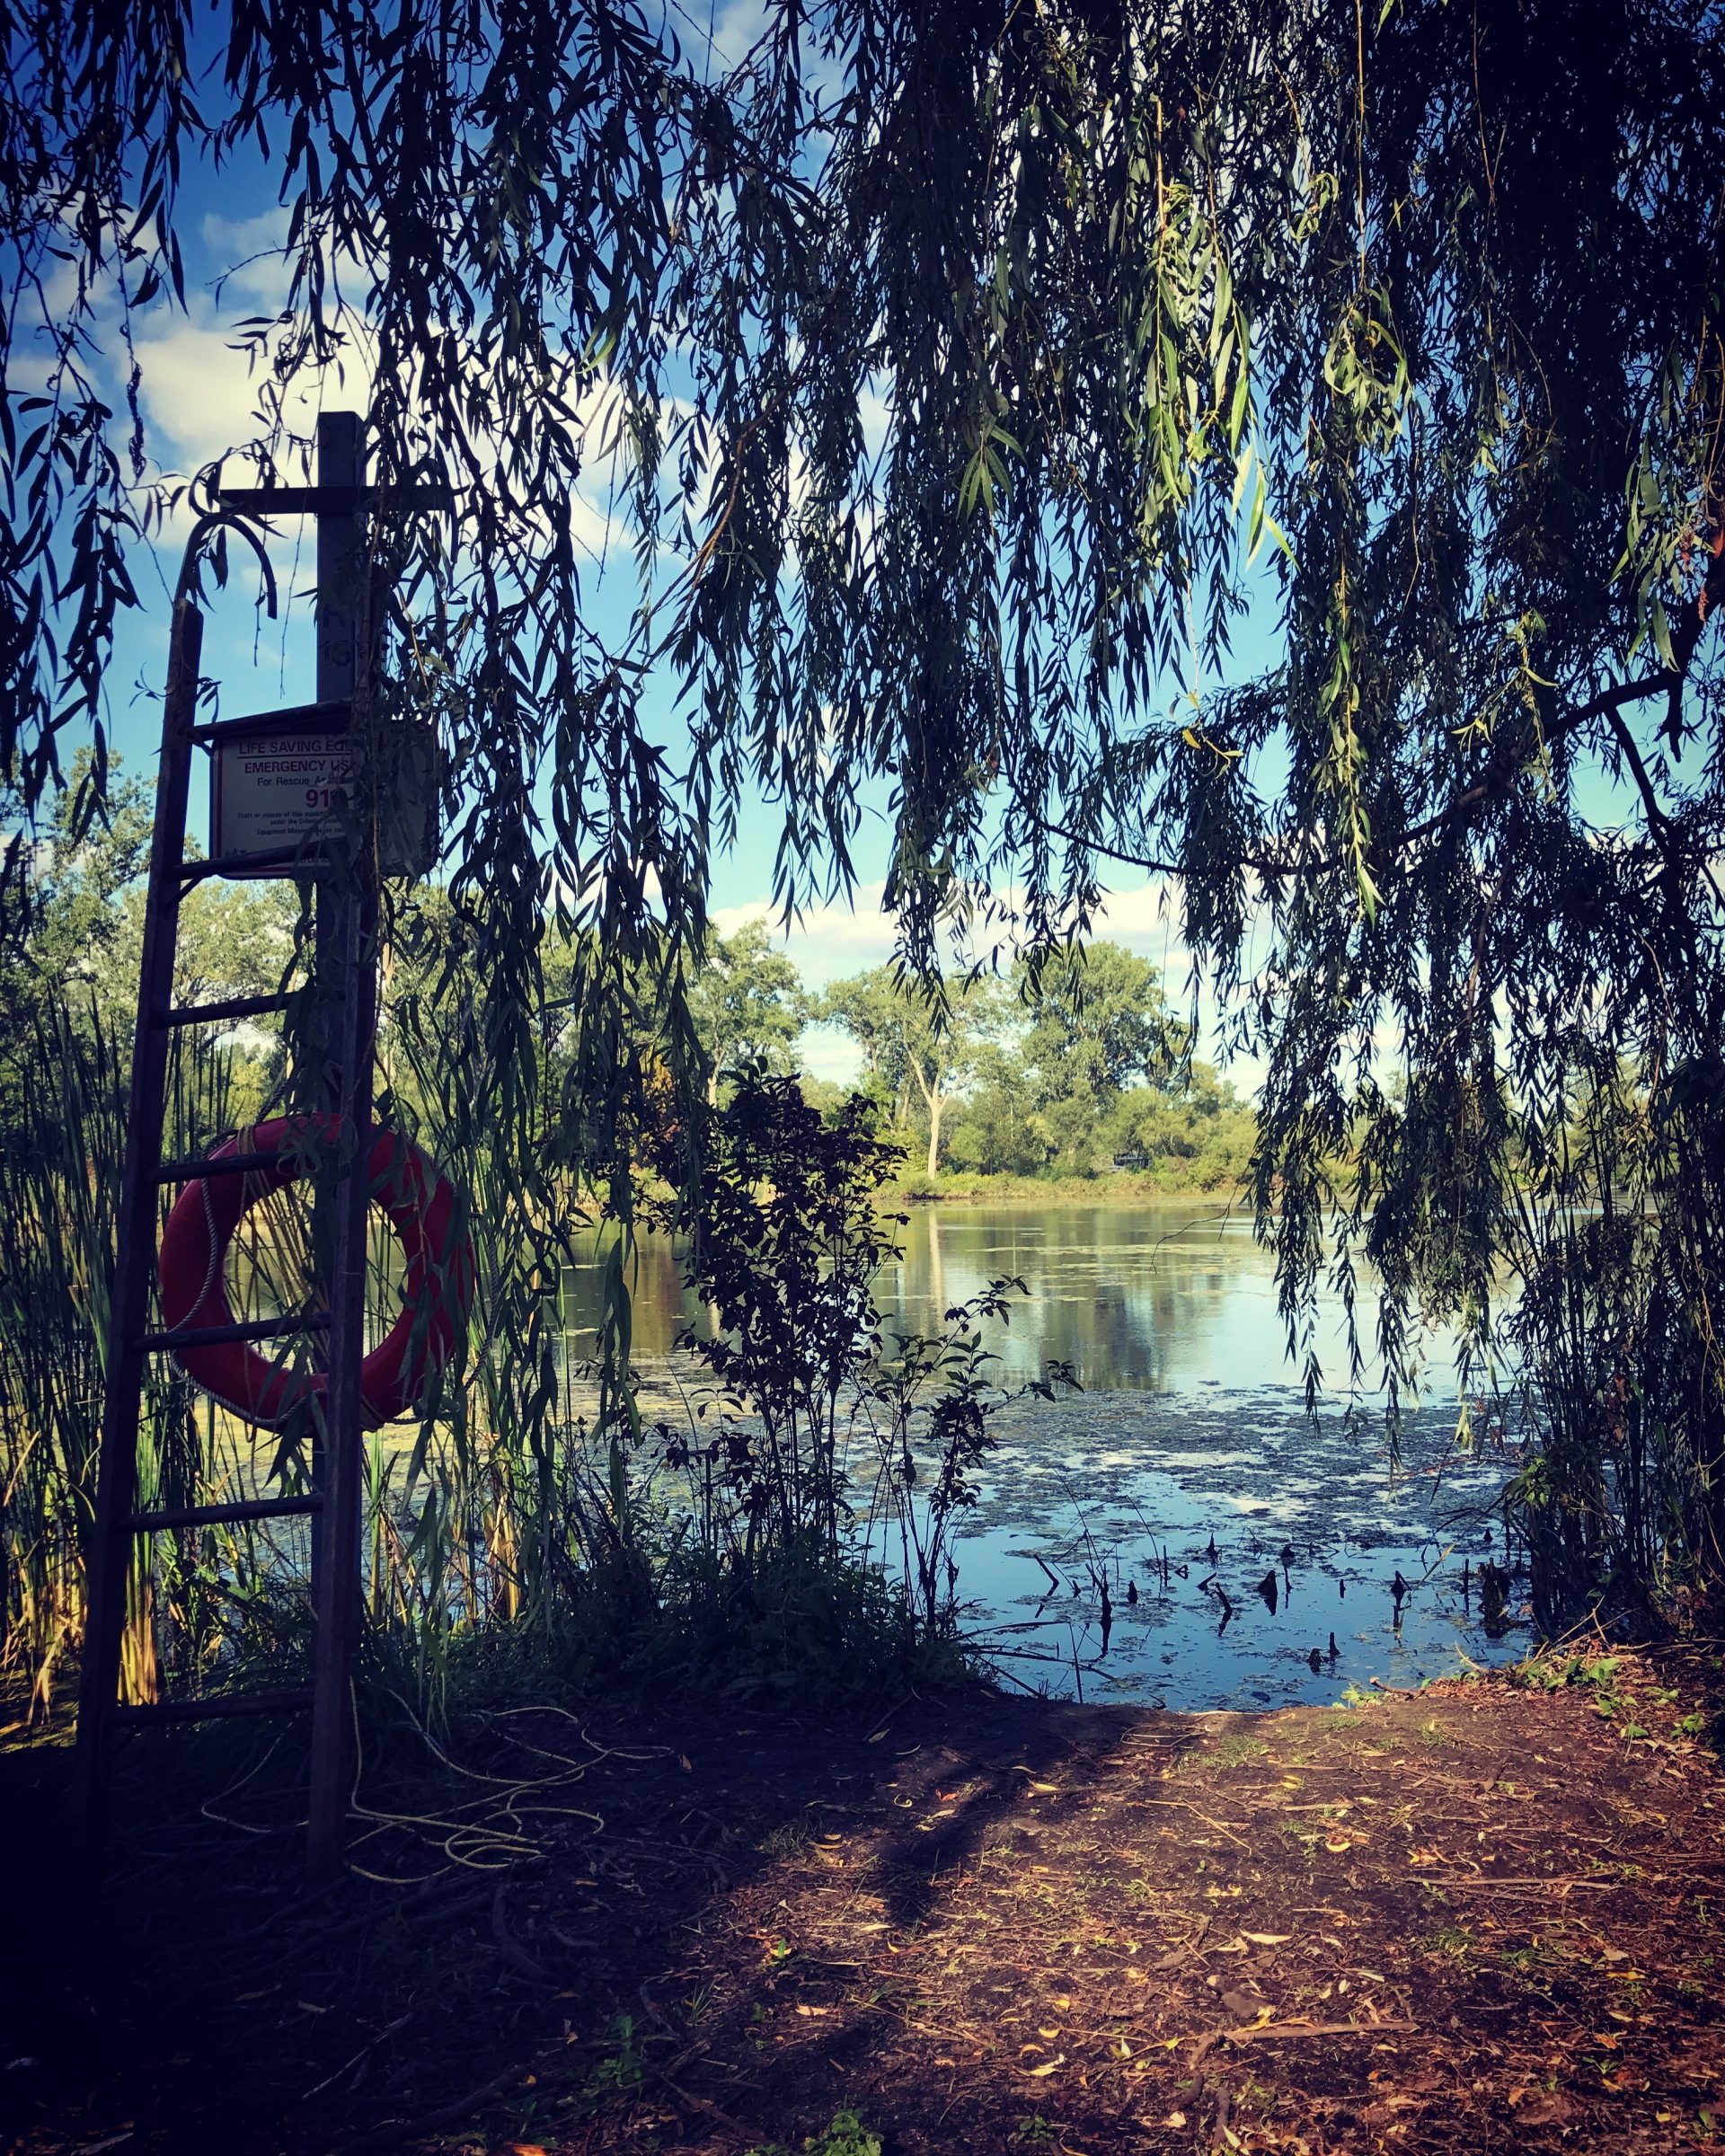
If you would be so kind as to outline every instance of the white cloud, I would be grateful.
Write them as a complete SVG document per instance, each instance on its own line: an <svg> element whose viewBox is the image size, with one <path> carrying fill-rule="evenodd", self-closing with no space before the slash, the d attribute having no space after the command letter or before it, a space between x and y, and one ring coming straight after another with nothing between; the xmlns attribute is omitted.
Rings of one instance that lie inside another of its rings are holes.
<svg viewBox="0 0 1725 2156"><path fill-rule="evenodd" d="M782 939L785 950L810 985L821 985L833 979L885 962L892 954L896 937L892 918L883 910L884 882L858 888L850 905L831 904L809 909ZM779 935L780 919L771 902L765 898L713 910L713 923L720 934L729 937L749 921L763 921Z"/></svg>
<svg viewBox="0 0 1725 2156"><path fill-rule="evenodd" d="M191 314L136 340L142 377L140 393L153 454L164 470L189 477L216 459L232 455L271 432L260 402L270 379L264 364L251 366L232 326L217 318L211 305L202 302ZM288 432L302 437L313 435L321 409L364 409L370 393L373 364L358 339L338 364L321 370L306 367L284 393L283 415ZM608 459L600 458L588 482L571 494L571 531L575 547L596 562L617 552L623 527L609 508ZM597 442L615 438L617 393L602 383L579 401L578 420ZM248 478L237 464L230 465L228 478L243 486Z"/></svg>
<svg viewBox="0 0 1725 2156"><path fill-rule="evenodd" d="M739 65L765 31L770 15L761 0L728 0L728 4L711 18L712 57L720 69L730 69Z"/></svg>
<svg viewBox="0 0 1725 2156"><path fill-rule="evenodd" d="M220 282L226 299L245 298L273 313L287 305L292 281L293 260L285 254L290 224L290 212L282 205L245 218L229 218L211 211L201 221L200 236L212 260L222 264L211 282Z"/></svg>
<svg viewBox="0 0 1725 2156"><path fill-rule="evenodd" d="M1179 892L1171 879L1159 879L1128 891L1108 894L1103 900L1097 918L1095 933L1141 950L1146 956L1155 956L1153 947L1179 941Z"/></svg>
<svg viewBox="0 0 1725 2156"><path fill-rule="evenodd" d="M188 474L270 432L259 406L267 375L248 366L247 354L234 349L234 331L202 305L188 319L177 319L156 334L140 335L136 342L141 374L141 397L155 453L164 467ZM285 392L284 416L295 434L311 434L320 407L364 403L369 385L369 367L357 352L338 369L305 373Z"/></svg>
<svg viewBox="0 0 1725 2156"><path fill-rule="evenodd" d="M888 960L895 949L895 922L883 907L884 882L858 887L851 904L830 904L809 909L783 938L783 946L806 977L816 984ZM1093 934L1116 941L1172 970L1184 968L1185 947L1180 934L1178 891L1170 881L1159 879L1124 892L1108 894L1098 911ZM763 921L778 932L779 918L770 900L763 898L714 910L713 920L721 934L730 935L750 920ZM1011 904L1011 894L999 894L1003 905Z"/></svg>
<svg viewBox="0 0 1725 2156"><path fill-rule="evenodd" d="M833 1025L822 1024L807 1027L796 1048L796 1061L801 1074L813 1079L843 1085L857 1084L862 1074L862 1058L857 1043Z"/></svg>
<svg viewBox="0 0 1725 2156"><path fill-rule="evenodd" d="M878 455L886 444L895 421L895 413L889 387L885 376L876 376L873 384L864 388L859 398L859 410L866 453L871 456Z"/></svg>

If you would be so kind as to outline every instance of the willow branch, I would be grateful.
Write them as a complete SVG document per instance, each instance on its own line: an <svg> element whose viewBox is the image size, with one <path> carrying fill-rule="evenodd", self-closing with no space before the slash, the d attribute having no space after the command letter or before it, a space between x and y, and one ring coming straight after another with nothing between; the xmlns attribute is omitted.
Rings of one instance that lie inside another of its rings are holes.
<svg viewBox="0 0 1725 2156"><path fill-rule="evenodd" d="M1494 753L1482 776L1431 816L1404 832L1397 842L1397 854L1403 854L1418 843L1471 817L1475 811L1508 791L1525 768L1518 744L1515 753ZM1623 706L1681 687L1684 676L1666 667L1658 672L1622 685L1559 714L1542 729L1542 746L1552 747L1586 724L1603 717L1612 719L1622 740L1629 736L1617 715ZM1041 829L1095 854L1154 873L1185 877L1193 873L1190 865L1128 851L1084 835L1066 826L1038 818ZM1305 860L1273 854L1247 854L1232 864L1270 879L1321 877L1351 865L1329 853ZM1651 814L1669 828L1638 757L1634 761Z"/></svg>

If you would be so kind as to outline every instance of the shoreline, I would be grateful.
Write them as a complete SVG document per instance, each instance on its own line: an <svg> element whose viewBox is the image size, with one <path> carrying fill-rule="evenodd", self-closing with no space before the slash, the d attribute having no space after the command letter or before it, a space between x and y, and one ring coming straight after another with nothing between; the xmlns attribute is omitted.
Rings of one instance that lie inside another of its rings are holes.
<svg viewBox="0 0 1725 2156"><path fill-rule="evenodd" d="M912 1177L889 1188L886 1195L893 1204L912 1206L942 1206L1051 1207L1117 1206L1171 1207L1198 1205L1216 1215L1235 1214L1247 1222L1252 1218L1249 1197L1243 1185L1207 1188L1195 1185L1171 1186L1148 1175L1122 1171L1091 1178L1070 1176L1047 1180L1016 1176L983 1177L942 1176L932 1188L924 1177Z"/></svg>

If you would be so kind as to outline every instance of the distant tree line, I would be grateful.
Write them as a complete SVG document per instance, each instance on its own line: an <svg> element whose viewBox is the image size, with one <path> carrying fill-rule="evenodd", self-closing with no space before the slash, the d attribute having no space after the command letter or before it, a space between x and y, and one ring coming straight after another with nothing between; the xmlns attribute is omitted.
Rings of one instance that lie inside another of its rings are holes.
<svg viewBox="0 0 1725 2156"><path fill-rule="evenodd" d="M762 923L748 923L731 939L715 939L710 968L697 979L692 1001L715 1073L754 1058L778 1071L794 1069L804 1026L825 1021L848 1033L861 1052L863 1086L878 1099L887 1124L917 1147L927 1179L949 1168L978 1175L1090 1176L1119 1163L1150 1170L1163 1180L1216 1189L1243 1179L1256 1128L1252 1111L1212 1066L1192 1057L1190 1030L1169 1011L1155 967L1112 941L1092 942L1034 969L1020 962L1005 977L953 978L938 1002L892 966L879 966L809 993ZM804 1082L812 1098L840 1090Z"/></svg>
<svg viewBox="0 0 1725 2156"><path fill-rule="evenodd" d="M1252 1111L1212 1066L1193 1057L1189 1030L1169 1010L1156 968L1114 942L1092 943L1032 971L1022 963L1003 977L951 979L941 1005L885 964L811 991L764 922L748 921L730 936L713 934L686 992L712 1106L743 1068L800 1074L808 1027L829 1022L855 1042L862 1065L857 1083L930 1180L949 1170L978 1176L1092 1176L1123 1162L1172 1183L1217 1189L1244 1179L1256 1128ZM72 835L68 798L28 865L31 932L0 980L0 1095L40 1026L65 1024L105 1035L117 1058L130 1048L150 815L147 788L125 776L114 782L108 824ZM177 993L194 1001L269 992L295 960L297 907L291 886L198 886L181 911ZM401 919L385 984L387 1007L408 1027L459 1028L478 1006L448 986L476 963L473 924L442 890L424 888ZM573 1112L562 1084L580 1003L580 956L573 940L547 935L541 1068L547 1119ZM235 1113L261 1112L280 1070L279 1027L270 1020L237 1026L227 1038ZM666 1002L659 984L641 983L633 1038L648 1065L663 1053ZM831 1113L852 1089L801 1074L806 1097ZM401 1105L412 1110L411 1074L397 1073Z"/></svg>

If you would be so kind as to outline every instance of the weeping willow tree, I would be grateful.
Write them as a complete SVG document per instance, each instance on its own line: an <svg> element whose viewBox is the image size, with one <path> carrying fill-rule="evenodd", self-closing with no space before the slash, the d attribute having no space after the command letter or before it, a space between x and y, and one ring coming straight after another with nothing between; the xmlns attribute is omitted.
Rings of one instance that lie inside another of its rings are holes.
<svg viewBox="0 0 1725 2156"><path fill-rule="evenodd" d="M1115 862L1168 875L1187 941L1269 1065L1256 1186L1296 1339L1326 1268L1349 1286L1362 1247L1384 1277L1378 1330L1393 1368L1419 1304L1458 1313L1482 1339L1528 1189L1545 1222L1604 1199L1625 1212L1615 1264L1639 1283L1588 1375L1596 1467L1611 1449L1610 1387L1660 1384L1668 1487L1651 1544L1720 1577L1725 1397L1712 1319L1725 1142L1717 856L1725 807L1711 607L1725 597L1721 220L1725 197L1725 11L1712 0L1600 4L1246 0L769 0L740 58L652 6L531 0L143 0L127 11L11 0L0 179L7 383L0 775L34 800L55 789L72 739L96 741L85 811L101 814L105 670L140 546L159 521L132 331L187 304L178 230L194 176L262 167L288 208L289 305L251 338L270 431L247 452L266 470L293 464L287 393L315 376L364 380L374 476L453 486L460 514L392 524L391 693L438 711L451 759L448 881L469 936L482 1071L462 1092L477 1128L526 1129L546 919L578 950L566 1129L603 1162L642 1082L622 1019L651 974L668 1072L697 1130L700 1073L681 988L702 938L709 860L754 793L778 811L774 894L787 909L850 882L869 804L890 799L889 893L910 968L932 970L951 917L1034 957L1086 932ZM606 475L630 604L591 606L575 542L584 487ZM1229 655L1243 631L1278 655L1256 674Z"/></svg>

